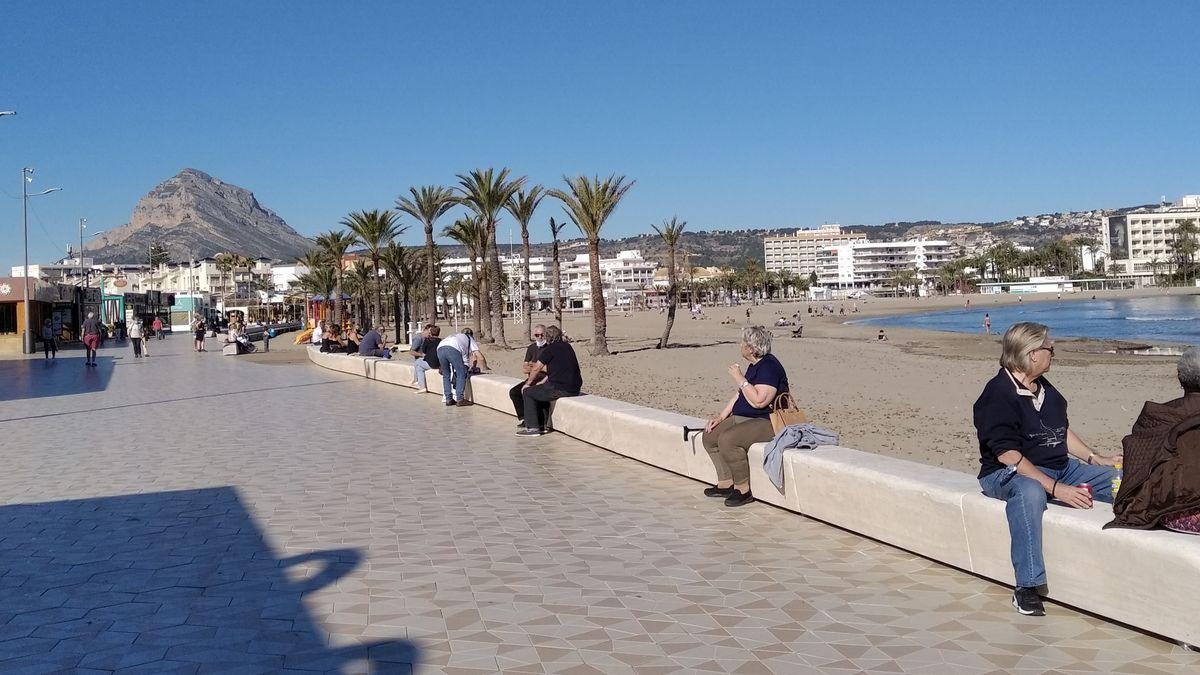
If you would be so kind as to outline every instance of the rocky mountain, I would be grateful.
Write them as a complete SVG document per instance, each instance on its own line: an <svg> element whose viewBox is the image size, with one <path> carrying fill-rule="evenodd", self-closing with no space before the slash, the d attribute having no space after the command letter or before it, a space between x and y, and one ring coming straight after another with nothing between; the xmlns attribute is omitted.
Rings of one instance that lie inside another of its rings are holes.
<svg viewBox="0 0 1200 675"><path fill-rule="evenodd" d="M312 242L298 233L274 212L260 204L252 192L190 167L155 187L136 204L128 224L111 229L84 245L98 262L124 262L145 261L149 246L156 245L165 248L171 260L179 261L227 252L286 261L293 260L313 247Z"/></svg>

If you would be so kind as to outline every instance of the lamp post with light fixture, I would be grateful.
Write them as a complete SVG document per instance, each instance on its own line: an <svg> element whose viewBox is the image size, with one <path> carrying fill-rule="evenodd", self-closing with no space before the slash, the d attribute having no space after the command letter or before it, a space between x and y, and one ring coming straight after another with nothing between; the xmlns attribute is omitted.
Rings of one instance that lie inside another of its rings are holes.
<svg viewBox="0 0 1200 675"><path fill-rule="evenodd" d="M34 353L34 335L31 323L31 314L29 284L28 230L27 220L28 204L29 197L46 195L61 190L61 188L50 188L39 193L29 194L27 188L28 183L32 181L31 176L34 172L33 168L25 167L22 172L23 238L24 247L23 290L24 311L23 312L25 327L23 338L23 353L28 354Z"/></svg>

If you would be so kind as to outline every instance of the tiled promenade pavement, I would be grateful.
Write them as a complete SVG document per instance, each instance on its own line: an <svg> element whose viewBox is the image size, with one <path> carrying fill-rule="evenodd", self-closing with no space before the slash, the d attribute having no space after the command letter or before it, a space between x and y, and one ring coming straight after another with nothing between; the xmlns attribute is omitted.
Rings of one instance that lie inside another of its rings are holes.
<svg viewBox="0 0 1200 675"><path fill-rule="evenodd" d="M134 362L126 349L105 349L102 368L87 370L75 351L50 367L37 360L0 363L0 672L173 672L377 671L541 673L702 672L772 673L1198 672L1200 657L1160 640L1052 604L1044 619L1016 616L1004 587L763 504L730 511L700 495L701 485L563 437L515 438L513 419L482 408L444 409L436 398L303 365L269 365L190 351L185 335L152 344L153 358Z"/></svg>

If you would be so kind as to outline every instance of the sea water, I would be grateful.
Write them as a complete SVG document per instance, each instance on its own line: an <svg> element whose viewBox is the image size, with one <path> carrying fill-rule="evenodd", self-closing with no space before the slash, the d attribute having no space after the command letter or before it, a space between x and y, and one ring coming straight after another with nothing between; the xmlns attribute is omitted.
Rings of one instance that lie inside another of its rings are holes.
<svg viewBox="0 0 1200 675"><path fill-rule="evenodd" d="M1002 333L1012 324L1023 321L1043 323L1050 327L1053 337L1079 337L1137 342L1200 344L1200 294L1119 299L1085 300L1030 300L1017 304L989 307L985 296L969 308L868 319L857 322L883 326L894 326L953 332L981 333L985 312L990 314L992 333Z"/></svg>

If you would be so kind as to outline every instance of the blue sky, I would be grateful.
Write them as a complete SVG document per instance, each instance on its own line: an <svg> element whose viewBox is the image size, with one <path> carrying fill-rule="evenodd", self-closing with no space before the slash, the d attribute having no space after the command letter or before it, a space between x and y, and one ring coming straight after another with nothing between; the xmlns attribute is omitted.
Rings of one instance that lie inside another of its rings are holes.
<svg viewBox="0 0 1200 675"><path fill-rule="evenodd" d="M604 232L615 236L649 232L649 225L676 214L695 229L873 223L897 220L996 220L1020 214L1134 204L1199 192L1200 53L1195 35L1200 3L684 2L402 2L8 3L0 23L0 109L20 112L0 119L0 268L20 263L20 166L36 167L35 189L61 185L65 191L30 201L31 261L60 257L85 216L93 231L125 223L137 199L182 168L195 167L252 191L304 235L328 229L351 210L388 207L410 185L453 182L454 174L479 166L506 166L539 182L558 185L564 173L622 173L638 181ZM535 240L549 239L545 221L560 209L547 201L536 217ZM414 226L404 239L414 244L422 237Z"/></svg>

